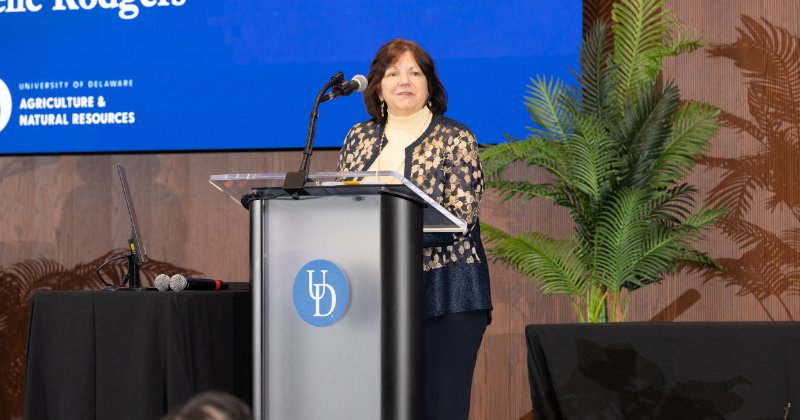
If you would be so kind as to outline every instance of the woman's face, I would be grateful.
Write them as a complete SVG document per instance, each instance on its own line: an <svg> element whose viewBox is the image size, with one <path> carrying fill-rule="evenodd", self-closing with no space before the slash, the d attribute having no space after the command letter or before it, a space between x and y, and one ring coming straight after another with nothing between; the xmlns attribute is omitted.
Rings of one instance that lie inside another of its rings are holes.
<svg viewBox="0 0 800 420"><path fill-rule="evenodd" d="M386 102L389 113L398 116L409 116L420 110L428 100L427 79L410 52L405 52L394 64L387 68L381 80L381 90L378 98Z"/></svg>

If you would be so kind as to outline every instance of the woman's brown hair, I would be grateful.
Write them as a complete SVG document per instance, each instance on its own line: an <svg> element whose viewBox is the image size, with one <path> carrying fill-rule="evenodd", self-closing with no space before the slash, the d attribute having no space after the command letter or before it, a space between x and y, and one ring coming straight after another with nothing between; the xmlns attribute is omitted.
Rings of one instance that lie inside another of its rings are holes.
<svg viewBox="0 0 800 420"><path fill-rule="evenodd" d="M429 96L428 101L430 109L433 114L444 114L447 108L447 93L436 72L433 60L428 53L413 41L398 38L388 42L379 49L371 64L368 75L368 86L364 93L364 101L368 114L380 123L384 123L386 118L381 109L382 105L379 95L381 88L381 82L387 68L396 63L405 52L410 52L427 80Z"/></svg>

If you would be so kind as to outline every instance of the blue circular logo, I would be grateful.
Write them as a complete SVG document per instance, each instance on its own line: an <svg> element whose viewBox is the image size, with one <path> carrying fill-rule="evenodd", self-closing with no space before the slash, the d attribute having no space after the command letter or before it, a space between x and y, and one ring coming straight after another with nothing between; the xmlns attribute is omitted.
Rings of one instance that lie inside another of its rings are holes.
<svg viewBox="0 0 800 420"><path fill-rule="evenodd" d="M326 327L338 321L346 311L349 300L349 283L343 271L335 264L326 260L318 259L307 263L301 268L295 278L293 286L293 300L295 308L302 319L309 324L318 327Z"/></svg>

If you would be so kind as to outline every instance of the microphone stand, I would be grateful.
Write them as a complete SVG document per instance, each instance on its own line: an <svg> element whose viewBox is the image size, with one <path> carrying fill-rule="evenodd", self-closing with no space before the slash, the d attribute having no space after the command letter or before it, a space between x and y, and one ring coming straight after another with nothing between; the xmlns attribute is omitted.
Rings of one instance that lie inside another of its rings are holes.
<svg viewBox="0 0 800 420"><path fill-rule="evenodd" d="M292 196L293 199L299 199L299 196L307 194L304 189L305 184L308 180L308 169L310 162L310 158L313 152L313 142L315 134L316 121L318 118L318 108L321 102L324 102L323 97L328 90L332 87L341 85L344 81L344 76L342 72L337 72L325 85L316 97L310 116L310 120L306 143L303 154L303 158L298 172L287 172L284 182L283 189Z"/></svg>
<svg viewBox="0 0 800 420"><path fill-rule="evenodd" d="M125 277L128 284L128 288L121 288L118 290L123 290L140 291L147 290L147 288L142 288L139 277L139 265L137 261L134 253L127 254L128 266L128 271Z"/></svg>
<svg viewBox="0 0 800 420"><path fill-rule="evenodd" d="M129 239L129 245L132 251L126 255L128 265L128 269L127 273L124 277L122 284L127 283L128 287L121 287L115 290L122 291L135 291L156 290L153 288L142 287L140 279L139 267L141 263L137 254L135 246L135 232L132 227L131 231L131 235Z"/></svg>

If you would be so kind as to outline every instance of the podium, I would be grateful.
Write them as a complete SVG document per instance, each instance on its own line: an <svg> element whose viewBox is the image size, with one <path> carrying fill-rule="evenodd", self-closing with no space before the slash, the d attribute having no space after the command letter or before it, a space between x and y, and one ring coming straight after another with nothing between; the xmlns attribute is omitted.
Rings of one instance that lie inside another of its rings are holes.
<svg viewBox="0 0 800 420"><path fill-rule="evenodd" d="M395 172L312 172L302 194L291 194L282 189L285 173L211 175L210 183L250 210L250 268L253 302L253 413L255 419L418 419L422 417L422 232L466 232L466 224L449 213L409 181Z"/></svg>

